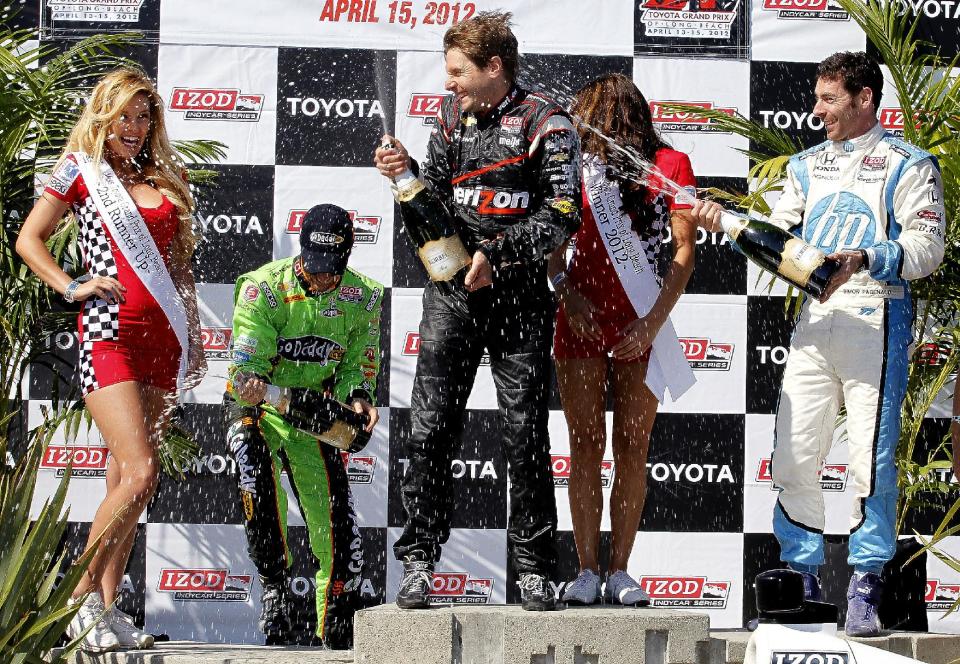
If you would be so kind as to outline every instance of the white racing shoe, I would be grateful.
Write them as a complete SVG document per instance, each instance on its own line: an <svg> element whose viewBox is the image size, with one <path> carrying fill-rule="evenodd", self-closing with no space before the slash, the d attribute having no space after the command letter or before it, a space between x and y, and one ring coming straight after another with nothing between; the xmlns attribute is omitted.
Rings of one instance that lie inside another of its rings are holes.
<svg viewBox="0 0 960 664"><path fill-rule="evenodd" d="M604 600L608 603L629 606L648 606L650 602L650 597L628 573L623 570L619 570L608 577L604 587Z"/></svg>
<svg viewBox="0 0 960 664"><path fill-rule="evenodd" d="M111 652L118 649L120 644L117 636L110 627L110 614L105 612L105 607L101 595L97 592L92 592L87 597L67 627L66 632L69 639L74 640L89 627L93 626L80 643L80 649L86 652L95 653ZM76 600L70 599L69 604L76 604Z"/></svg>
<svg viewBox="0 0 960 664"><path fill-rule="evenodd" d="M110 626L117 638L121 647L129 648L146 649L152 648L154 644L154 636L142 630L135 625L133 617L113 606L110 613Z"/></svg>
<svg viewBox="0 0 960 664"><path fill-rule="evenodd" d="M600 578L596 573L589 569L583 569L576 579L566 584L562 596L562 601L568 604L584 606L596 604L600 601Z"/></svg>

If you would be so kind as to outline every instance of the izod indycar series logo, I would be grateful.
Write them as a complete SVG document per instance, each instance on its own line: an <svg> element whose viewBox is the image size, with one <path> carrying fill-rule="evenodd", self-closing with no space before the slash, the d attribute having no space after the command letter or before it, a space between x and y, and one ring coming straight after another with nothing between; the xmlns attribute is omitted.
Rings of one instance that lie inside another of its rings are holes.
<svg viewBox="0 0 960 664"><path fill-rule="evenodd" d="M770 664L850 664L849 653L844 652L817 650L789 651L778 651L771 652Z"/></svg>
<svg viewBox="0 0 960 664"><path fill-rule="evenodd" d="M766 11L776 12L778 18L787 20L802 19L829 20L834 21L849 21L849 15L836 0L763 0L762 9Z"/></svg>
<svg viewBox="0 0 960 664"><path fill-rule="evenodd" d="M894 107L888 107L879 109L878 118L881 126L892 134L901 137L904 135L904 128L905 121L902 109Z"/></svg>
<svg viewBox="0 0 960 664"><path fill-rule="evenodd" d="M229 354L232 332L232 328L212 327L203 327L201 330L201 336L205 355L207 359L226 360L230 359Z"/></svg>
<svg viewBox="0 0 960 664"><path fill-rule="evenodd" d="M691 39L730 39L732 24L738 11L742 11L740 0L647 0L639 3L640 20L645 30L645 36L652 37Z"/></svg>
<svg viewBox="0 0 960 664"><path fill-rule="evenodd" d="M48 445L41 460L40 469L54 470L57 477L63 477L69 465L71 468L71 477L86 478L105 478L109 453L108 447L102 446L67 445Z"/></svg>
<svg viewBox="0 0 960 664"><path fill-rule="evenodd" d="M372 484L374 478L376 466L376 457L369 455L352 455L347 452L341 452L347 475L350 484L358 484L367 485Z"/></svg>
<svg viewBox="0 0 960 664"><path fill-rule="evenodd" d="M650 595L652 607L686 608L707 608L722 609L726 607L730 586L730 581L713 581L701 576L642 576L639 580L640 585Z"/></svg>
<svg viewBox="0 0 960 664"><path fill-rule="evenodd" d="M349 217L353 223L354 231L354 240L356 244L375 244L378 239L382 220L381 216L361 215L355 210L347 210ZM289 210L286 233L291 234L299 234L305 217L308 210L298 210Z"/></svg>
<svg viewBox="0 0 960 664"><path fill-rule="evenodd" d="M407 332L405 338L403 348L400 354L407 356L418 356L420 347L420 335L416 332ZM486 366L490 365L490 357L488 352L484 352L479 363L480 366Z"/></svg>
<svg viewBox="0 0 960 664"><path fill-rule="evenodd" d="M448 95L440 94L435 94L413 93L411 98L407 112L407 117L420 118L424 125L432 125L436 123L436 119L440 111L443 98Z"/></svg>
<svg viewBox="0 0 960 664"><path fill-rule="evenodd" d="M841 492L845 490L848 476L848 464L825 464L822 468L820 474L820 481L821 489L826 492ZM762 458L759 463L756 478L756 482L771 483L770 489L775 491L779 489L772 481L771 468L771 458Z"/></svg>
<svg viewBox="0 0 960 664"><path fill-rule="evenodd" d="M138 21L141 8L145 0L68 0L66 1L51 1L47 3L53 21L104 21L130 23Z"/></svg>
<svg viewBox="0 0 960 664"><path fill-rule="evenodd" d="M571 457L568 455L551 455L551 463L554 485L556 487L567 487L569 484L569 480L571 468ZM601 460L601 483L603 488L609 488L612 484L614 473L614 462L611 460Z"/></svg>
<svg viewBox="0 0 960 664"><path fill-rule="evenodd" d="M229 569L222 568L218 569L201 568L195 569L165 568L161 570L157 588L159 592L171 593L174 599L180 601L213 601L246 602L250 594L251 575L247 574L242 575L230 574Z"/></svg>
<svg viewBox="0 0 960 664"><path fill-rule="evenodd" d="M937 579L927 579L925 599L927 611L945 612L951 608L960 598L960 582L956 583L944 583Z"/></svg>
<svg viewBox="0 0 960 664"><path fill-rule="evenodd" d="M218 88L182 88L178 87L173 89L168 107L169 111L184 112L184 118L188 120L222 120L255 122L259 120L264 100L264 94L241 93L240 89Z"/></svg>
<svg viewBox="0 0 960 664"><path fill-rule="evenodd" d="M679 338L680 342L687 360L693 370L729 371L735 346L731 343L719 343L713 342L708 338Z"/></svg>
<svg viewBox="0 0 960 664"><path fill-rule="evenodd" d="M674 110L669 107L670 103L684 104L701 108L705 110L711 110L721 112L727 115L732 116L736 114L737 109L732 107L719 107L710 102L664 101L651 101L649 105L653 121L661 131L682 132L723 132L712 120L699 116L695 113Z"/></svg>
<svg viewBox="0 0 960 664"><path fill-rule="evenodd" d="M451 573L434 573L429 599L431 604L487 604L491 596L493 585L493 579L473 577L464 572L455 572Z"/></svg>

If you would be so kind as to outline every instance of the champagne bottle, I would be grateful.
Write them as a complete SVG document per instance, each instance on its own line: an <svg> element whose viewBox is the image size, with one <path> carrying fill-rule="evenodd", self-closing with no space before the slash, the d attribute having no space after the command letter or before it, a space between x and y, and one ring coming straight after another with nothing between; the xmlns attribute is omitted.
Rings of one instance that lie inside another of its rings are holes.
<svg viewBox="0 0 960 664"><path fill-rule="evenodd" d="M273 385L268 385L264 401L273 406L287 422L299 430L337 448L351 452L360 452L370 440L370 433L363 428L368 424L368 417L319 392L304 388L283 388Z"/></svg>
<svg viewBox="0 0 960 664"><path fill-rule="evenodd" d="M817 300L822 296L828 282L839 266L837 262L826 258L822 251L772 224L724 211L720 218L721 227L737 245L745 256L764 269L771 272Z"/></svg>
<svg viewBox="0 0 960 664"><path fill-rule="evenodd" d="M441 282L450 280L471 262L471 258L458 235L446 210L440 202L426 192L424 184L409 170L394 179L394 195L399 205L404 227L412 242L416 245L418 254L432 281Z"/></svg>

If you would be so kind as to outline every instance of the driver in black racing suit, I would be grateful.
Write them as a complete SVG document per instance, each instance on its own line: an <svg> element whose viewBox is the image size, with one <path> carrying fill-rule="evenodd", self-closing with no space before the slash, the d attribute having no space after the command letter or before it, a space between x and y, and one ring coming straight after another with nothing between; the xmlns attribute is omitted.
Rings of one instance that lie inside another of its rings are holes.
<svg viewBox="0 0 960 664"><path fill-rule="evenodd" d="M428 605L433 568L449 535L452 499L450 466L455 443L462 431L464 410L483 351L488 349L497 394L504 452L509 465L510 495L508 543L513 564L519 575L523 608L530 610L553 610L556 598L548 581L556 563L556 511L547 425L554 301L547 282L545 257L578 229L580 217L579 142L570 118L554 101L516 86L517 42L509 28L510 14L484 12L449 29L444 38L448 90L454 93L443 100L419 175L432 193L444 202L473 261L465 278L459 275L441 285L430 283L424 291L418 360L412 398L412 431L405 445L409 464L401 489L408 520L393 550L405 567L396 602L402 608L422 608ZM403 145L388 135L374 160L380 172L390 178L413 165Z"/></svg>

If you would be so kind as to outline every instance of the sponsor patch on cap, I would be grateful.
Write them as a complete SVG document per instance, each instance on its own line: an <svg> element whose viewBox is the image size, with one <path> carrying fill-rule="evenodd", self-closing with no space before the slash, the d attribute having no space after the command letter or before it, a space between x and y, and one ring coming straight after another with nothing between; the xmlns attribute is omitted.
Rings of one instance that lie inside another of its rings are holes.
<svg viewBox="0 0 960 664"><path fill-rule="evenodd" d="M338 234L316 231L310 233L309 238L312 243L320 245L331 246L335 246L344 242L344 237Z"/></svg>

